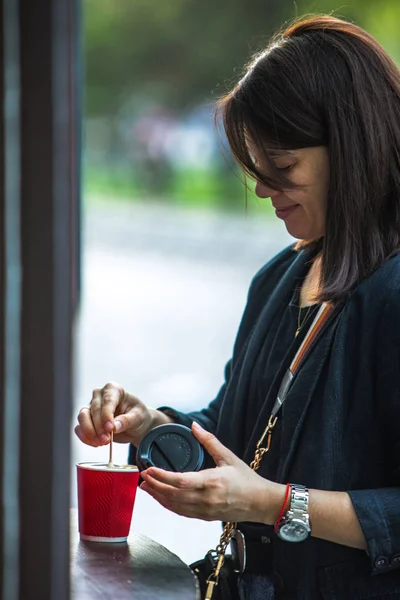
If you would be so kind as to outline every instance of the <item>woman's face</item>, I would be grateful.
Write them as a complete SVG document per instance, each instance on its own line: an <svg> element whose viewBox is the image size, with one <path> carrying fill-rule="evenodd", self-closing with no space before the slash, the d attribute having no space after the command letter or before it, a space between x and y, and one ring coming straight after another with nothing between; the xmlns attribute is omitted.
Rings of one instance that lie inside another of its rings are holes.
<svg viewBox="0 0 400 600"><path fill-rule="evenodd" d="M323 236L325 231L327 200L330 172L328 149L324 146L284 151L270 155L277 167L294 183L304 185L302 189L291 189L280 191L272 189L261 182L256 182L255 193L260 198L270 198L275 209L277 217L283 219L289 233L295 238L313 240ZM264 166L257 155L257 149L249 144L249 148L260 171L264 173Z"/></svg>

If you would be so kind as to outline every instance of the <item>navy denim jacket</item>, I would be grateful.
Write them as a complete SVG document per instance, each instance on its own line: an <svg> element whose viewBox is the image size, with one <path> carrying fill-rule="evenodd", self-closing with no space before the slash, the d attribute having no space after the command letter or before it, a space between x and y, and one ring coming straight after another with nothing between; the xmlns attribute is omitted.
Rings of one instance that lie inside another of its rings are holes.
<svg viewBox="0 0 400 600"><path fill-rule="evenodd" d="M400 599L400 254L388 259L373 275L360 284L344 304L336 308L300 370L288 394L282 413L281 450L277 481L298 483L317 489L348 492L361 525L368 547L367 552L311 537L303 543L286 543L277 538L270 527L259 524L240 524L248 536L270 540L273 564L266 565L266 571L273 571L281 585L283 597L295 600L353 600L365 598ZM180 423L188 425L195 419L248 464L253 459L255 446L268 420L267 407L254 416L253 434L247 440L244 431L245 414L248 419L248 390L252 369L273 316L287 305L311 255L307 249L297 254L290 246L265 265L252 281L245 310L236 339L232 358L225 367L225 381L214 401L204 410L183 414L166 407ZM270 393L275 398L286 366L286 361L277 372ZM268 460L262 462L259 474L268 478ZM131 447L130 462L134 461L135 449ZM205 466L213 466L209 459Z"/></svg>

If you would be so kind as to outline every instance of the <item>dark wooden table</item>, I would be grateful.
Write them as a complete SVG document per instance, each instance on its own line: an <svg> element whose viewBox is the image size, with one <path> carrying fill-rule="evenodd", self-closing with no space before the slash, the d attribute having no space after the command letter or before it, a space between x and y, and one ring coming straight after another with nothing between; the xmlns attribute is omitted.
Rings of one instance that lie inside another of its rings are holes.
<svg viewBox="0 0 400 600"><path fill-rule="evenodd" d="M168 600L200 600L197 581L190 568L175 555L158 543L140 534L131 534L128 539L128 543L98 543L79 540L76 510L72 509L71 514L71 600L153 600L157 599Z"/></svg>

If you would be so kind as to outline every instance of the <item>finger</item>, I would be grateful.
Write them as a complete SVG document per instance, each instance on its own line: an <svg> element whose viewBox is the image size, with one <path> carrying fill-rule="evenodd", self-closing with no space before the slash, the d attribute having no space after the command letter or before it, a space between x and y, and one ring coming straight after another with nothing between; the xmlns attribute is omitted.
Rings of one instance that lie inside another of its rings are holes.
<svg viewBox="0 0 400 600"><path fill-rule="evenodd" d="M147 474L144 481L148 489L155 493L162 495L168 500L176 502L182 502L190 504L201 502L201 491L199 490L177 488L158 481Z"/></svg>
<svg viewBox="0 0 400 600"><path fill-rule="evenodd" d="M125 393L123 389L118 383L110 382L103 387L102 391L101 414L101 420L102 426L106 432L111 432L115 427L114 416L118 405L123 401Z"/></svg>
<svg viewBox="0 0 400 600"><path fill-rule="evenodd" d="M140 487L166 509L176 514L190 518L203 518L200 510L197 504L191 504L181 503L175 502L163 495L151 489L151 487L146 485L146 483L142 483Z"/></svg>
<svg viewBox="0 0 400 600"><path fill-rule="evenodd" d="M172 503L165 498L165 497L160 494L155 493L148 485L147 487L145 483L142 483L140 487L141 489L147 493L156 500L165 508L173 512Z"/></svg>
<svg viewBox="0 0 400 600"><path fill-rule="evenodd" d="M151 467L145 471L143 471L141 475L143 479L150 477L153 479L178 489L203 489L205 486L205 475L206 471L198 472L177 473L168 471L154 467Z"/></svg>
<svg viewBox="0 0 400 600"><path fill-rule="evenodd" d="M123 414L119 414L115 419L115 431L118 433L122 433L128 430L128 429L132 432L139 433L141 428L144 424L143 415L139 407L135 406Z"/></svg>
<svg viewBox="0 0 400 600"><path fill-rule="evenodd" d="M78 415L78 422L83 436L91 443L95 441L99 441L92 419L90 409L87 407L83 407L80 411Z"/></svg>
<svg viewBox="0 0 400 600"><path fill-rule="evenodd" d="M192 431L196 438L213 458L217 466L230 465L234 464L238 461L238 457L221 443L214 435L204 430L198 423L194 422L192 424Z"/></svg>
<svg viewBox="0 0 400 600"><path fill-rule="evenodd" d="M80 440L81 441L86 444L94 447L98 447L99 445L97 438L88 438L82 430L81 426L77 425L74 430L76 435Z"/></svg>
<svg viewBox="0 0 400 600"><path fill-rule="evenodd" d="M101 419L102 390L97 388L93 390L92 397L90 404L90 414L96 434L99 439L102 434L105 435L106 433L103 427Z"/></svg>

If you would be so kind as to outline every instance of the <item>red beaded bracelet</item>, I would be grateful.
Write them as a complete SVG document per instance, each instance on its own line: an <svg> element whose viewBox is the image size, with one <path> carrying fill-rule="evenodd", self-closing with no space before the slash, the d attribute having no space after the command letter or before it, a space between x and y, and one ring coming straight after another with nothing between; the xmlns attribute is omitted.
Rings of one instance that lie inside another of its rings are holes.
<svg viewBox="0 0 400 600"><path fill-rule="evenodd" d="M274 526L274 533L277 533L279 525L282 519L290 494L291 488L291 484L287 483L286 487L286 491L284 501L278 517L276 522Z"/></svg>

